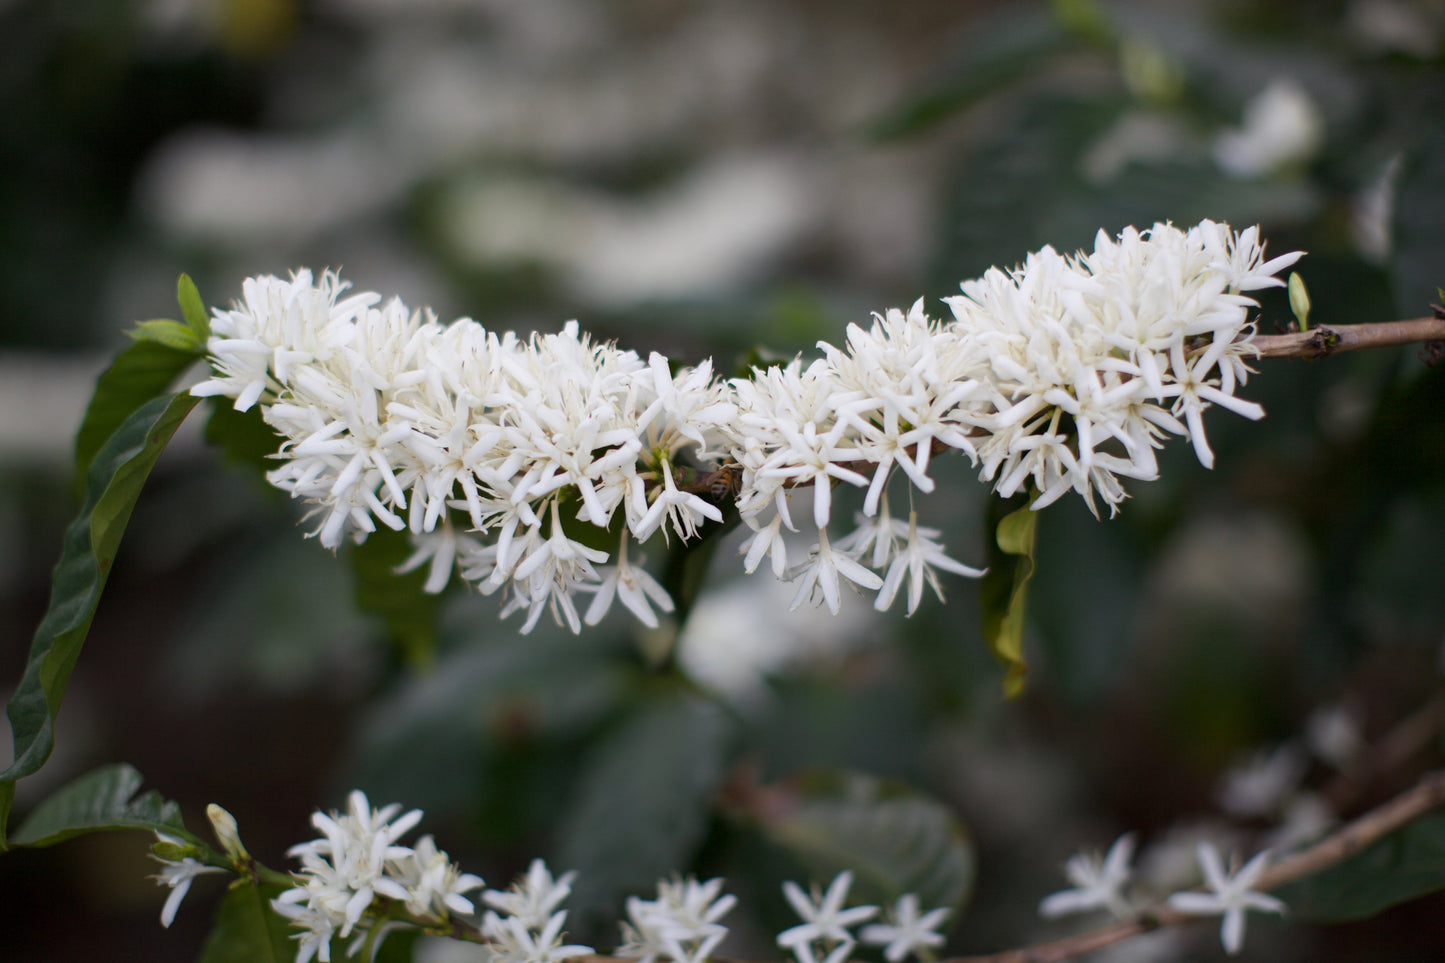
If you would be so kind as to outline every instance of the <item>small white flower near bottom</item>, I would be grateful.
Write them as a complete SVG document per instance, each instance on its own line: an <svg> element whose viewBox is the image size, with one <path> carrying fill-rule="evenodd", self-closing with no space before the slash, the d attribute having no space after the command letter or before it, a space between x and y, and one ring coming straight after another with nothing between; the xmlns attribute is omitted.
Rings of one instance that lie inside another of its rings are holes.
<svg viewBox="0 0 1445 963"><path fill-rule="evenodd" d="M1199 843L1197 857L1206 882L1213 893L1183 892L1170 895L1168 904L1173 910L1190 915L1222 915L1221 940L1227 953L1235 955L1242 948L1246 913L1249 909L1285 914L1286 906L1282 901L1251 888L1261 875L1270 857L1268 849L1259 853L1235 873L1227 873L1218 849L1210 843Z"/></svg>
<svg viewBox="0 0 1445 963"><path fill-rule="evenodd" d="M821 963L844 963L857 943L849 927L873 918L878 912L877 906L861 906L843 909L853 877L850 870L838 874L822 895L814 885L811 894L805 894L797 884L790 881L783 883L784 894L804 923L784 931L777 938L777 944L792 951L798 963L820 963L815 954L815 943L822 943L826 954Z"/></svg>
<svg viewBox="0 0 1445 963"><path fill-rule="evenodd" d="M945 939L937 930L951 913L948 908L938 908L920 914L918 896L912 893L902 894L889 916L892 922L870 924L862 929L860 935L863 942L872 945L884 946L884 956L891 963L899 963L911 955L919 955L921 950L943 945Z"/></svg>
<svg viewBox="0 0 1445 963"><path fill-rule="evenodd" d="M1126 833L1117 839L1104 857L1077 853L1069 858L1065 866L1065 874L1075 888L1054 893L1040 902L1039 911L1042 916L1050 918L1105 908L1117 918L1128 916L1133 910L1121 892L1131 875L1130 867L1136 840L1134 834Z"/></svg>

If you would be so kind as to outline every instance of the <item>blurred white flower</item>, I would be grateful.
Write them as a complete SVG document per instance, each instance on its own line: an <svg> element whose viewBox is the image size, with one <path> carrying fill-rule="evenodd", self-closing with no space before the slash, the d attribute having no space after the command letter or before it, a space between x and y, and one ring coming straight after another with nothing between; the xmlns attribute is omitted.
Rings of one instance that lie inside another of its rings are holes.
<svg viewBox="0 0 1445 963"><path fill-rule="evenodd" d="M1235 873L1227 873L1218 849L1209 843L1200 843L1197 850L1197 858L1210 892L1183 892L1171 894L1167 905L1179 912L1191 915L1222 915L1221 940L1227 953L1234 955L1242 948L1246 914L1249 909L1283 914L1286 909L1284 902L1251 888L1264 870L1270 855L1268 850L1259 853Z"/></svg>
<svg viewBox="0 0 1445 963"><path fill-rule="evenodd" d="M1306 723L1305 738L1307 744L1316 757L1338 770L1345 770L1354 763L1366 746L1357 717L1345 705L1335 705L1322 708L1311 714Z"/></svg>
<svg viewBox="0 0 1445 963"><path fill-rule="evenodd" d="M875 905L844 908L853 873L845 870L837 875L825 893L820 893L815 884L810 894L805 894L797 884L789 881L782 884L787 901L805 922L779 933L776 945L790 950L799 963L844 963L857 943L849 927L874 917L879 910ZM825 955L820 962L815 953L820 945Z"/></svg>
<svg viewBox="0 0 1445 963"><path fill-rule="evenodd" d="M1242 818L1264 817L1278 813L1297 787L1307 768L1307 761L1297 747L1286 742L1272 751L1263 750L1227 770L1221 778L1218 792L1220 803L1231 815Z"/></svg>
<svg viewBox="0 0 1445 963"><path fill-rule="evenodd" d="M860 938L866 944L884 946L884 956L891 963L898 963L922 949L940 946L946 941L936 929L944 923L950 913L948 908L938 908L920 914L918 896L913 893L904 893L888 914L889 922L869 924L860 931Z"/></svg>
<svg viewBox="0 0 1445 963"><path fill-rule="evenodd" d="M717 877L702 884L690 876L687 880L659 881L657 899L649 901L634 897L627 899L628 922L622 923L623 945L615 951L618 956L637 957L640 963L654 963L659 960L669 960L675 963L703 963L727 934L727 927L717 922L736 905L736 897L721 892L724 881Z"/></svg>
<svg viewBox="0 0 1445 963"><path fill-rule="evenodd" d="M555 879L543 860L534 859L523 877L518 880L506 891L486 890L483 895L484 902L494 909L517 919L528 929L540 930L547 925L557 908L571 894L571 883L576 875L575 870Z"/></svg>
<svg viewBox="0 0 1445 963"><path fill-rule="evenodd" d="M1039 914L1050 918L1069 914L1104 909L1120 919L1133 911L1122 890L1133 874L1130 866L1136 842L1134 833L1125 833L1114 842L1106 855L1076 853L1065 863L1065 874L1075 888L1058 892L1044 898L1039 905Z"/></svg>
<svg viewBox="0 0 1445 963"><path fill-rule="evenodd" d="M1223 131L1215 138L1212 155L1220 168L1232 176L1244 179L1265 176L1287 166L1310 161L1323 145L1325 130L1324 119L1319 107L1306 89L1295 79L1285 77L1275 79L1245 105L1241 127Z"/></svg>

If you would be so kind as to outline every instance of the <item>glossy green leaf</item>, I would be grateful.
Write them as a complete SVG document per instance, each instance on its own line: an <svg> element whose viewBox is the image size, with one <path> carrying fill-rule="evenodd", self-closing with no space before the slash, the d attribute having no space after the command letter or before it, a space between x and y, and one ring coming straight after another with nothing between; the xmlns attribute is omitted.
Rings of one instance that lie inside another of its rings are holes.
<svg viewBox="0 0 1445 963"><path fill-rule="evenodd" d="M14 742L14 761L0 776L0 849L5 847L4 835L16 780L39 770L53 748L55 719L117 553L129 517L149 473L177 428L199 399L183 394L153 399L137 409L98 450L87 476L85 504L65 532L61 556L53 572L51 600L33 641L24 675L7 706Z"/></svg>
<svg viewBox="0 0 1445 963"><path fill-rule="evenodd" d="M1432 813L1418 819L1379 840L1364 850L1322 872L1279 888L1273 894L1285 902L1292 918L1321 922L1341 922L1367 918L1393 906L1445 888L1445 813Z"/></svg>
<svg viewBox="0 0 1445 963"><path fill-rule="evenodd" d="M273 911L268 903L282 891L279 887L243 882L230 889L219 906L215 922L202 951L199 963L291 963L296 957L296 941L290 937L295 932L286 919ZM342 953L332 952L332 959L342 959Z"/></svg>
<svg viewBox="0 0 1445 963"><path fill-rule="evenodd" d="M155 790L139 793L144 780L140 773L128 764L113 764L93 771L70 783L35 807L11 838L11 844L35 847L50 846L76 836L95 831L127 828L160 831L182 838L191 838L184 828L178 804L163 798Z"/></svg>
<svg viewBox="0 0 1445 963"><path fill-rule="evenodd" d="M186 324L197 338L200 344L204 347L210 335L209 317L197 287L189 275L182 273L178 279L177 296Z"/></svg>
<svg viewBox="0 0 1445 963"><path fill-rule="evenodd" d="M139 407L166 392L181 374L197 360L196 352L180 350L155 341L136 341L121 351L99 379L76 437L75 457L77 494L83 497L87 473L94 457L104 443Z"/></svg>
<svg viewBox="0 0 1445 963"><path fill-rule="evenodd" d="M1022 692L1027 668L1022 647L1027 605L1027 587L1035 569L1034 553L1038 513L1023 505L997 521L995 550L991 551L988 571L980 582L980 602L985 640L994 654L1005 667L1004 693L1013 698Z"/></svg>
<svg viewBox="0 0 1445 963"><path fill-rule="evenodd" d="M717 705L685 691L668 691L643 701L581 761L582 771L574 803L560 824L557 851L551 865L579 873L569 905L575 908L573 924L581 933L604 932L620 914L625 896L654 891L657 879L686 869L702 839L709 820L713 797L728 764L734 726Z"/></svg>
<svg viewBox="0 0 1445 963"><path fill-rule="evenodd" d="M179 350L199 355L204 344L192 329L186 325L169 319L154 319L145 321L137 322L134 328L125 333L135 341L151 341Z"/></svg>
<svg viewBox="0 0 1445 963"><path fill-rule="evenodd" d="M763 833L792 857L813 880L825 882L845 869L855 873L851 902L891 905L902 893L916 893L926 908L945 906L960 910L971 894L976 872L974 847L964 827L943 804L901 783L887 782L857 773L819 773L805 782L799 795L785 805L770 806L759 813Z"/></svg>

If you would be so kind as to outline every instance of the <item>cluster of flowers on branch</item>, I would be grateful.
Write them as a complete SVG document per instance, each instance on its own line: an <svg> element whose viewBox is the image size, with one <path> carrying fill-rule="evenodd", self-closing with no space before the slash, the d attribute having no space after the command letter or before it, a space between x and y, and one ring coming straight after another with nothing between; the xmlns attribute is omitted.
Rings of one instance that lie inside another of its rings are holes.
<svg viewBox="0 0 1445 963"><path fill-rule="evenodd" d="M555 963L595 953L591 946L564 943L565 909L575 872L555 877L542 860L534 860L525 874L505 891L485 889L482 878L463 872L427 835L408 846L398 841L422 819L420 809L402 813L399 803L375 809L360 790L350 793L346 813L314 813L311 824L323 835L287 851L303 865L289 877L293 885L270 903L298 929L296 963L330 963L333 939L351 939L346 956L372 956L387 933L405 926L489 946L493 963ZM810 898L795 882L784 883L784 894L804 922L779 934L777 944L791 951L797 963L843 963L859 941L882 947L888 963L898 963L944 943L938 930L950 913L945 907L920 914L918 896L904 893L886 922L868 925L856 937L851 928L878 915L878 906L845 906L853 874L844 870L821 897L815 888ZM700 882L691 877L659 882L656 900L629 897L616 956L644 963L706 963L729 932L720 920L734 908L737 898L724 892L721 878ZM227 870L198 860L181 840L161 833L152 851L163 867L154 879L173 890L162 912L162 924L169 927L195 876ZM234 820L217 806L207 810L233 868L256 866L241 844ZM476 904L465 895L477 889L486 908L478 918Z"/></svg>
<svg viewBox="0 0 1445 963"><path fill-rule="evenodd" d="M192 392L233 398L238 410L256 406L282 440L270 481L310 505L318 540L334 549L347 535L360 542L379 525L410 532L417 549L406 568L430 565L427 590L440 591L456 572L485 593L504 592L504 614L523 610L525 632L547 611L574 631L601 620L616 599L650 627L674 602L628 547L660 537L690 541L734 510L750 533L741 550L748 573L768 558L774 575L799 581L794 605L820 600L837 612L842 582L876 593L875 607L889 608L907 580L910 614L927 586L940 593L938 570L974 577L981 572L948 557L933 530L889 513L888 488L900 474L919 495L934 490L929 460L950 449L966 454L1001 496L1031 490L1038 509L1071 491L1114 512L1127 495L1120 480L1156 477L1155 450L1169 434L1188 437L1204 465L1213 464L1200 415L1213 404L1256 419L1263 409L1234 395L1252 355L1251 291L1284 284L1276 275L1301 255L1297 252L1266 260L1257 232L1206 221L1185 231L1168 224L1097 238L1093 251L1064 256L1046 247L1010 271L991 270L948 301L952 320L932 319L921 301L849 327L844 345L819 344L823 357L753 370L751 378L719 379L708 362L675 369L668 359L594 342L572 322L552 335L497 334L466 318L448 324L373 293L350 294L336 274L252 277L234 308L215 312L209 344L213 373ZM830 538L837 482L864 491L851 531ZM795 523L789 496L811 486L810 513ZM801 560L785 536L802 528L812 543Z"/></svg>

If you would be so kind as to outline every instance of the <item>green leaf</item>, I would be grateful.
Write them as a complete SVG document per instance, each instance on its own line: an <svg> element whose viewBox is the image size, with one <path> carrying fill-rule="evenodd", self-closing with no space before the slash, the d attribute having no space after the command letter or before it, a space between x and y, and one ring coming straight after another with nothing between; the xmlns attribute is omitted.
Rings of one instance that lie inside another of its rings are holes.
<svg viewBox="0 0 1445 963"><path fill-rule="evenodd" d="M1013 698L1022 692L1027 667L1022 650L1028 583L1035 570L1034 552L1037 530L1037 513L1024 504L997 521L995 545L998 551L990 551L990 565L980 584L980 602L985 640L994 654L1005 667L1004 693Z"/></svg>
<svg viewBox="0 0 1445 963"><path fill-rule="evenodd" d="M1432 813L1419 818L1376 842L1361 852L1317 874L1279 888L1273 894L1285 902L1292 918L1321 922L1342 922L1367 918L1393 906L1445 888L1445 813Z"/></svg>
<svg viewBox="0 0 1445 963"><path fill-rule="evenodd" d="M619 916L626 895L653 891L657 879L686 869L705 834L713 797L726 770L734 728L731 720L715 704L685 691L671 690L646 700L605 737L584 761L574 803L562 821L554 866L579 872L570 902L575 911L572 924L581 932L601 931Z"/></svg>
<svg viewBox="0 0 1445 963"><path fill-rule="evenodd" d="M904 893L916 893L926 908L946 906L959 911L971 895L976 873L975 849L964 827L943 804L903 784L852 773L834 771L814 774L804 784L801 796L785 805L771 805L760 810L764 835L790 855L813 879L823 883L845 869L854 871L855 880L851 903L891 904Z"/></svg>
<svg viewBox="0 0 1445 963"><path fill-rule="evenodd" d="M213 927L203 948L200 963L290 963L296 958L296 943L290 936L294 932L287 920L272 910L269 904L282 891L280 887L243 882L233 886L220 904ZM333 959L340 959L339 954L332 954Z"/></svg>
<svg viewBox="0 0 1445 963"><path fill-rule="evenodd" d="M1005 9L1005 13L992 24L970 32L971 41L959 50L945 73L926 90L890 111L875 124L871 133L875 139L890 140L909 136L928 130L1004 87L1038 73L1067 54L1085 48L1077 35L1071 35L1056 18L1034 9Z"/></svg>
<svg viewBox="0 0 1445 963"><path fill-rule="evenodd" d="M25 672L7 707L14 739L14 761L0 776L0 851L6 847L5 828L13 799L14 781L38 771L53 749L54 721L101 596L129 517L148 475L173 434L199 399L183 394L155 399L138 408L98 450L87 476L85 504L65 532L61 556L53 572L51 601L34 637Z"/></svg>
<svg viewBox="0 0 1445 963"><path fill-rule="evenodd" d="M429 564L404 574L397 574L395 569L412 554L409 537L403 532L380 530L371 534L364 543L352 546L349 552L355 582L356 604L362 611L380 618L390 636L398 643L410 664L417 668L429 667L433 662L437 636L437 625L443 594L427 594L422 590L428 575Z"/></svg>
<svg viewBox="0 0 1445 963"><path fill-rule="evenodd" d="M262 419L260 406L253 406L244 412L236 410L230 398L217 396L208 399L210 410L204 432L207 443L220 449L229 462L254 470L258 479L264 483L265 472L275 464L271 457L276 453L281 442L280 436ZM267 484L266 490L280 493Z"/></svg>
<svg viewBox="0 0 1445 963"><path fill-rule="evenodd" d="M155 319L137 322L136 327L125 333L137 342L150 341L199 356L204 348L204 343L191 328L182 323L167 319Z"/></svg>
<svg viewBox="0 0 1445 963"><path fill-rule="evenodd" d="M196 354L153 341L137 341L123 349L99 379L77 435L75 453L77 494L83 498L87 473L96 453L111 435L142 405L166 392L178 377L197 360Z"/></svg>
<svg viewBox="0 0 1445 963"><path fill-rule="evenodd" d="M177 293L178 301L183 313L184 320L199 341L200 345L204 347L210 335L209 318L203 301L196 285L189 275L182 273L178 280Z"/></svg>
<svg viewBox="0 0 1445 963"><path fill-rule="evenodd" d="M45 848L75 836L95 831L128 828L159 831L183 838L194 839L184 828L178 804L163 798L154 790L138 795L144 778L129 764L112 764L91 772L70 783L37 806L11 838L11 844Z"/></svg>

